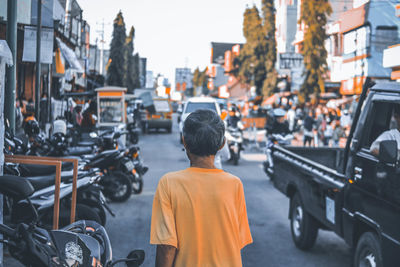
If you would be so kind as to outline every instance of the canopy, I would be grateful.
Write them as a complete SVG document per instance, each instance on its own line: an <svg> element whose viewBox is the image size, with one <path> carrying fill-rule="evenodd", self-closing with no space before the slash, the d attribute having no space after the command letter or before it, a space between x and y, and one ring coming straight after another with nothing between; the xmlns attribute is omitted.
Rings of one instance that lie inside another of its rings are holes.
<svg viewBox="0 0 400 267"><path fill-rule="evenodd" d="M79 61L76 56L75 52L71 49L64 43L58 38L56 38L57 42L63 56L69 64L70 68L79 73L84 73L84 70L81 65Z"/></svg>
<svg viewBox="0 0 400 267"><path fill-rule="evenodd" d="M8 65L12 65L13 63L12 55L10 50L8 46L6 41L4 40L0 40L0 58L3 60L5 60L5 63Z"/></svg>
<svg viewBox="0 0 400 267"><path fill-rule="evenodd" d="M342 105L342 104L346 104L351 102L355 98L352 96L350 97L343 98L337 99L332 99L327 102L326 106L329 108L336 108Z"/></svg>

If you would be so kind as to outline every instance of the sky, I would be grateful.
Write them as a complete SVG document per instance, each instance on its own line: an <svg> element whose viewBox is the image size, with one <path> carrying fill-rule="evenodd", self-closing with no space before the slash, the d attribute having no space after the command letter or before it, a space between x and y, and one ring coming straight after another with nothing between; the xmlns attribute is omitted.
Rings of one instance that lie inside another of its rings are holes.
<svg viewBox="0 0 400 267"><path fill-rule="evenodd" d="M174 83L175 68L189 67L193 70L197 67L204 68L210 63L211 47L211 42L224 42L241 43L245 42L242 31L243 14L247 5L251 6L255 4L260 7L260 0L137 0L77 0L83 11L83 17L89 24L91 28L91 44L95 43L96 38L100 39L99 32L104 18L105 26L105 48L108 48L111 41L112 31L112 23L118 12L122 11L126 26L127 35L131 26L134 26L136 31L134 43L134 52L138 52L140 56L147 58L147 70L152 70L156 76L159 72Z"/></svg>

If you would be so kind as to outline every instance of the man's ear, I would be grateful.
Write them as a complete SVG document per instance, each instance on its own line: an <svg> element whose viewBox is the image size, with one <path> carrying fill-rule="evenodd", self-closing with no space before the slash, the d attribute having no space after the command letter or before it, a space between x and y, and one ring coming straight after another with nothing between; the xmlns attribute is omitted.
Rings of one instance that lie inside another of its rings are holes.
<svg viewBox="0 0 400 267"><path fill-rule="evenodd" d="M226 142L226 138L224 137L222 144L219 148L218 150L221 150L224 146Z"/></svg>
<svg viewBox="0 0 400 267"><path fill-rule="evenodd" d="M186 151L187 149L187 145L185 141L183 134L182 136L182 143L185 149Z"/></svg>

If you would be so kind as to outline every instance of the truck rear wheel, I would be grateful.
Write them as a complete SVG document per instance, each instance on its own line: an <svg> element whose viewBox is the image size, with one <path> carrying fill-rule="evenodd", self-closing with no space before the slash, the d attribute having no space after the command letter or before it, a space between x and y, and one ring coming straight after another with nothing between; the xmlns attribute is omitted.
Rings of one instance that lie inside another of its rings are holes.
<svg viewBox="0 0 400 267"><path fill-rule="evenodd" d="M291 200L290 215L290 222L292 238L296 246L297 247L302 250L308 250L314 246L317 237L318 231L318 225L315 219L309 214L305 210L300 196L297 192Z"/></svg>
<svg viewBox="0 0 400 267"><path fill-rule="evenodd" d="M382 261L381 246L378 238L376 234L371 232L367 232L362 234L357 244L354 256L354 267L367 267L371 266L378 267L382 267L383 265Z"/></svg>

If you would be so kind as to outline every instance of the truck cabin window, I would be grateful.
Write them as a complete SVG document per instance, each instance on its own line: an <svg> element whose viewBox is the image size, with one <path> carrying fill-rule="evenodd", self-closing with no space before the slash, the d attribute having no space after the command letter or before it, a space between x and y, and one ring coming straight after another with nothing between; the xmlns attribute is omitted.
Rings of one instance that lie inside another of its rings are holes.
<svg viewBox="0 0 400 267"><path fill-rule="evenodd" d="M385 102L374 102L371 114L372 121L370 125L369 130L364 138L364 148L368 149L373 155L377 156L379 153L379 145L381 141L386 140L396 140L400 145L400 133L398 129L400 129L400 104L391 103Z"/></svg>

